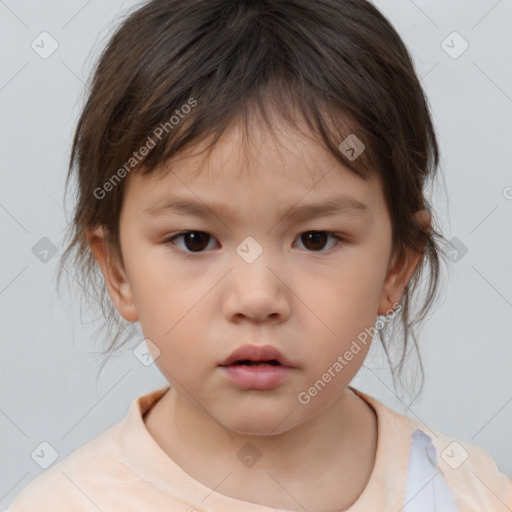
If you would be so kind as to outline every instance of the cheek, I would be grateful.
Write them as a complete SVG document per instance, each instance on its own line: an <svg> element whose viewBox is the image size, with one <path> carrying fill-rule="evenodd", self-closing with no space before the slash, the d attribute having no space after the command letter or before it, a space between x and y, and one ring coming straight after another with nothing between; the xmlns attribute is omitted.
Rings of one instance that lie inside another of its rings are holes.
<svg viewBox="0 0 512 512"><path fill-rule="evenodd" d="M346 323L374 322L377 312L385 276L384 258L379 261L371 252L355 251L345 259L337 272L331 274L325 279L314 278L309 289L314 290L314 286L323 294L324 298L321 311L327 311L334 318ZM319 281L323 282L319 287ZM316 291L312 294L318 295Z"/></svg>
<svg viewBox="0 0 512 512"><path fill-rule="evenodd" d="M155 246L149 247L143 242L131 243L127 236L125 254L125 263L133 294L133 298L139 317L140 322L146 337L158 339L169 330L184 312L182 310L186 296L191 291L180 287L180 282L172 265L166 264L165 252L162 247Z"/></svg>
<svg viewBox="0 0 512 512"><path fill-rule="evenodd" d="M355 251L343 263L337 272L324 276L317 275L309 280L305 289L309 289L307 304L323 322L315 322L317 336L323 345L322 351L318 351L318 345L307 348L313 362L314 379L318 378L337 361L337 357L347 353L347 360L340 362L344 369L336 373L335 384L330 386L332 390L342 384L346 384L358 371L369 349L376 320L385 270L383 260L379 262L371 252ZM311 321L303 326L313 337Z"/></svg>
<svg viewBox="0 0 512 512"><path fill-rule="evenodd" d="M139 316L139 320L145 337L150 339L161 351L160 361L168 365L177 360L186 361L201 355L205 334L204 325L206 321L208 310L211 306L209 293L216 279L210 278L198 279L197 272L190 276L184 275L183 266L171 265L169 259L165 257L165 251L153 250L149 253L140 249L133 254L130 276L135 303ZM145 261L144 265L136 265L136 261Z"/></svg>

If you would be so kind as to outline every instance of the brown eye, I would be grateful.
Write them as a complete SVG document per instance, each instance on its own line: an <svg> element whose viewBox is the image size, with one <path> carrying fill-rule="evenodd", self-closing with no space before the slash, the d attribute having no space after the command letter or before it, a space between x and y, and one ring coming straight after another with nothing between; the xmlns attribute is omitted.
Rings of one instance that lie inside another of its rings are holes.
<svg viewBox="0 0 512 512"><path fill-rule="evenodd" d="M325 248L325 246L330 237L334 238L337 242L342 239L333 234L326 231L310 231L304 233L299 237L304 246L309 250L318 252Z"/></svg>
<svg viewBox="0 0 512 512"><path fill-rule="evenodd" d="M209 242L211 238L209 234L204 232L198 231L188 231L186 232L179 233L168 240L170 242L174 244L176 239L183 239L185 249L179 248L185 252L201 252L207 247Z"/></svg>

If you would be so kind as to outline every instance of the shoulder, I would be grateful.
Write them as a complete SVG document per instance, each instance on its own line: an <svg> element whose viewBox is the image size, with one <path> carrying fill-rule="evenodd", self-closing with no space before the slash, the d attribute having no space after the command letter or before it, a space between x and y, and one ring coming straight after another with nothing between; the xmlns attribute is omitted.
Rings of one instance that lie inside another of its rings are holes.
<svg viewBox="0 0 512 512"><path fill-rule="evenodd" d="M446 435L413 418L396 412L376 399L358 390L353 390L374 408L378 416L381 454L386 466L392 466L394 471L404 476L404 511L427 510L436 510L466 512L486 511L493 512L512 510L512 479L500 472L492 456L481 448L470 443Z"/></svg>
<svg viewBox="0 0 512 512"><path fill-rule="evenodd" d="M97 437L77 448L66 457L39 474L25 486L8 509L8 512L25 512L37 510L41 512L63 510L72 510L76 512L98 512L98 506L91 497L104 494L109 485L128 477L129 469L123 462L122 448L119 441L120 435L120 429L124 426L122 421L109 428Z"/></svg>
<svg viewBox="0 0 512 512"><path fill-rule="evenodd" d="M452 491L461 510L468 511L486 510L491 511L512 510L512 479L500 472L492 456L483 449L468 442L444 435L437 431L433 431L432 443L436 450L436 458L438 470Z"/></svg>

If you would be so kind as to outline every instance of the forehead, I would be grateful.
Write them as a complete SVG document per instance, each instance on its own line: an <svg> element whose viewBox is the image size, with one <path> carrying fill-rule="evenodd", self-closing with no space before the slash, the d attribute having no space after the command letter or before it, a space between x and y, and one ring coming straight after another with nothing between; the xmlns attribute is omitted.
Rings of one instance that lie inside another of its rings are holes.
<svg viewBox="0 0 512 512"><path fill-rule="evenodd" d="M233 120L226 128L219 139L212 145L213 136L205 139L184 150L157 168L157 174L164 175L169 171L178 173L184 168L183 174L192 175L200 180L206 180L213 176L237 178L245 172L258 170L259 175L266 171L272 173L282 171L291 176L296 168L307 172L316 182L318 175L315 171L319 161L335 163L335 158L316 140L303 121L298 121L294 128L278 117L273 117L269 128L259 116L252 116L247 123L240 118Z"/></svg>
<svg viewBox="0 0 512 512"><path fill-rule="evenodd" d="M362 179L344 166L305 129L303 123L298 129L283 122L272 123L271 132L261 120L253 121L248 130L241 122L234 122L230 124L216 143L210 147L208 139L185 150L157 168L153 173L145 174L135 173L129 177L124 200L135 201L146 210L165 203L172 197L193 198L198 202L211 200L219 204L231 204L235 209L238 204L264 204L267 209L269 205L310 203L338 196L347 198L346 205L360 203L378 206L382 198L380 184L376 173L367 179Z"/></svg>

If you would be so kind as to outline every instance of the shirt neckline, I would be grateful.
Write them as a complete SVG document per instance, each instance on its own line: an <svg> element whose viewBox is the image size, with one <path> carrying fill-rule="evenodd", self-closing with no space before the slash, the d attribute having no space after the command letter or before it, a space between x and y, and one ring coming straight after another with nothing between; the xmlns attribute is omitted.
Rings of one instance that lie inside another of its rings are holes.
<svg viewBox="0 0 512 512"><path fill-rule="evenodd" d="M290 512L292 509L279 509L237 499L212 490L188 474L166 454L148 431L142 416L161 399L171 386L166 386L147 394L139 396L132 401L121 431L121 442L127 464L144 479L164 493L175 498L197 506L202 506L213 512L245 511L250 512ZM344 512L365 512L372 508L388 509L393 507L402 508L404 499L410 442L412 430L409 418L396 413L374 398L352 387L347 387L372 407L377 416L377 447L375 461L368 483L355 503Z"/></svg>

